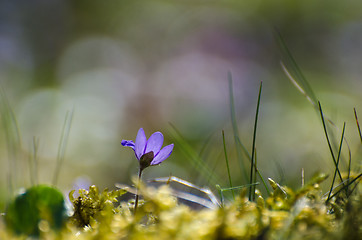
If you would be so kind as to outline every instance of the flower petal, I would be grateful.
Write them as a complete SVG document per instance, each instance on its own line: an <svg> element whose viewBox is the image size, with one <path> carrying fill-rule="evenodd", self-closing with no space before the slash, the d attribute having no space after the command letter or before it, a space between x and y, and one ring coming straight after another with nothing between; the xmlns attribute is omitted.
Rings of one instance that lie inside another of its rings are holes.
<svg viewBox="0 0 362 240"><path fill-rule="evenodd" d="M135 153L138 160L139 160L144 153L145 148L147 140L147 139L144 132L143 128L140 128L137 135L135 142Z"/></svg>
<svg viewBox="0 0 362 240"><path fill-rule="evenodd" d="M144 152L145 153L151 152L151 151L156 155L158 154L162 146L164 138L161 132L154 132L147 141L146 146L146 148Z"/></svg>
<svg viewBox="0 0 362 240"><path fill-rule="evenodd" d="M122 140L121 143L121 145L127 147L131 147L134 151L135 149L135 143L131 140Z"/></svg>
<svg viewBox="0 0 362 240"><path fill-rule="evenodd" d="M161 149L157 155L156 155L151 163L151 165L155 165L159 164L169 157L172 152L174 145L175 144L170 144Z"/></svg>

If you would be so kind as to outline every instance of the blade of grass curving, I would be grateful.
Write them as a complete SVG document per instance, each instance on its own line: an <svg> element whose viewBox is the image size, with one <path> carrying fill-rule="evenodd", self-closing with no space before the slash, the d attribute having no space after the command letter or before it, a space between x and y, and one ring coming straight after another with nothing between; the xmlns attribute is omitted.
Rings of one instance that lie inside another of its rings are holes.
<svg viewBox="0 0 362 240"><path fill-rule="evenodd" d="M356 186L352 186L354 187L349 191L349 196L351 196L356 189L358 185L359 182L354 185ZM346 179L349 181L347 181L349 184L350 179Z"/></svg>
<svg viewBox="0 0 362 240"><path fill-rule="evenodd" d="M318 101L319 110L323 126L326 138L329 148L333 161L335 165L336 169L337 172L341 182L343 182L343 178L342 177L335 157L334 154L329 138L328 133L326 127L324 116L320 102Z"/></svg>
<svg viewBox="0 0 362 240"><path fill-rule="evenodd" d="M317 108L317 99L313 91L308 82L305 78L295 60L287 46L282 36L279 31L275 28L275 37L280 50L282 59L281 64L283 70L289 79L297 88L313 105L313 106Z"/></svg>
<svg viewBox="0 0 362 240"><path fill-rule="evenodd" d="M336 158L335 157L332 147L327 130L326 123L325 124L325 119L324 114L320 103L318 100L318 105L321 118L325 135L328 145L332 158L336 168L341 181L342 183L343 181L343 179L341 175L338 167L337 166Z"/></svg>
<svg viewBox="0 0 362 240"><path fill-rule="evenodd" d="M281 66L284 72L288 78L297 89L305 96L308 101L312 103L313 107L318 111L317 98L314 93L310 85L304 76L287 46L282 36L279 31L275 28L275 37L280 49L281 53L282 60L281 62ZM351 160L351 151L346 137L344 137L344 140L348 149L349 155L349 163ZM334 127L338 129L334 123L328 117L324 116L325 120L326 120ZM333 140L335 138L332 138L333 146L337 146ZM328 126L325 127L328 128Z"/></svg>
<svg viewBox="0 0 362 240"><path fill-rule="evenodd" d="M356 123L357 127L361 142L362 144L362 138L361 129L360 127L358 118L356 108L354 108L354 114L356 121ZM348 176L347 178L348 182L349 182L351 170L351 157L349 162L348 169Z"/></svg>
<svg viewBox="0 0 362 240"><path fill-rule="evenodd" d="M246 155L246 156L249 160L249 161L251 160L251 156L244 144L241 142L239 138L238 137L237 142L238 146L243 150L244 155Z"/></svg>
<svg viewBox="0 0 362 240"><path fill-rule="evenodd" d="M357 114L356 109L355 107L354 109L354 113L356 121L357 127L359 134L361 142L362 144L362 138L361 129L359 123Z"/></svg>
<svg viewBox="0 0 362 240"><path fill-rule="evenodd" d="M335 197L337 195L343 190L347 188L347 185L344 185L344 182L340 183L344 186L336 192L330 197L331 199ZM362 173L360 174L351 181L349 182L348 186L352 184L359 179L362 175Z"/></svg>
<svg viewBox="0 0 362 240"><path fill-rule="evenodd" d="M73 116L74 108L71 112L67 111L64 122L62 130L62 132L58 148L57 158L55 171L53 180L52 184L56 186L58 182L58 179L60 171L62 164L64 161L66 148L69 137Z"/></svg>
<svg viewBox="0 0 362 240"><path fill-rule="evenodd" d="M237 153L237 157L239 164L239 168L240 166L241 173L244 177L245 181L248 181L247 175L247 171L243 161L242 155L239 147L238 146L239 141L240 143L240 139L237 124L235 111L235 107L234 100L233 91L232 76L230 72L228 72L229 93L229 98L230 110L232 125L234 137L236 153Z"/></svg>
<svg viewBox="0 0 362 240"><path fill-rule="evenodd" d="M330 198L333 188L337 172L339 164L340 157L343 141L345 130L346 123L344 122L342 133L342 137L341 138L338 152L336 168L334 174L330 190L328 196L327 200L326 201L327 203L330 199ZM348 189L347 187L347 191L348 193ZM347 184L348 186L348 183Z"/></svg>
<svg viewBox="0 0 362 240"><path fill-rule="evenodd" d="M262 89L262 81L260 84L258 97L256 111L254 126L253 136L252 145L251 163L250 168L250 179L249 184L252 184L253 178L254 163L255 155L255 148L256 138L256 134L258 119L259 112L260 106L260 101ZM255 190L253 195L252 193L253 187L251 186L250 185L249 192L249 201L253 200L252 199L252 194L255 198ZM256 166L255 167L256 169Z"/></svg>
<svg viewBox="0 0 362 240"><path fill-rule="evenodd" d="M1 114L3 129L5 135L8 157L8 165L9 169L8 174L8 179L9 183L8 184L10 196L14 196L14 191L17 187L16 184L18 167L19 155L21 152L21 140L20 133L16 117L11 106L10 105L4 89L0 86L1 108Z"/></svg>
<svg viewBox="0 0 362 240"><path fill-rule="evenodd" d="M229 181L229 184L231 188L233 187L232 184L231 176L230 171L228 158L227 153L225 139L224 130L222 130L222 133L223 145L225 158L227 169ZM234 192L235 191L231 190L233 198L234 200L235 198Z"/></svg>
<svg viewBox="0 0 362 240"><path fill-rule="evenodd" d="M336 141L334 141L335 138L333 136L333 131L329 131L333 128L337 130L338 131L340 130L332 120L328 118L324 113L324 119L332 126L330 127L329 127L326 125L327 132L328 131L332 137L330 138L332 141L331 145L333 145L334 149L338 149L338 145ZM343 138L348 151L348 163L346 163L346 165L350 165L352 156L351 151L351 149L348 142L346 138L346 136L343 137L345 138ZM343 158L340 159L343 160Z"/></svg>
<svg viewBox="0 0 362 240"><path fill-rule="evenodd" d="M233 91L232 76L230 72L228 72L229 90L230 110L232 123L234 138L236 149L237 157L242 174L244 175L245 181L248 181L247 176L247 171L245 165L244 166L241 150L242 150L249 160L251 163L252 161L252 156L247 150L245 146L241 141L239 136L237 124L236 120L235 109ZM262 181L265 188L270 196L270 192L267 185L260 172L256 167L256 170L259 176ZM261 88L259 90L259 94L260 94ZM258 100L260 100L260 96L259 96Z"/></svg>
<svg viewBox="0 0 362 240"><path fill-rule="evenodd" d="M351 151L348 143L345 137L344 138L344 142L345 140L348 150L348 175L347 177L348 183L349 181L351 170L352 158L351 160L352 156ZM347 190L348 192L348 188L347 186Z"/></svg>
<svg viewBox="0 0 362 240"><path fill-rule="evenodd" d="M169 133L172 138L175 142L176 144L185 156L187 161L190 161L192 167L198 169L198 173L204 177L205 179L209 179L210 177L210 181L212 185L217 185L215 184L219 183L223 181L216 176L216 175L200 157L196 152L185 139L182 135L172 123L169 123L171 127L171 131L169 131Z"/></svg>

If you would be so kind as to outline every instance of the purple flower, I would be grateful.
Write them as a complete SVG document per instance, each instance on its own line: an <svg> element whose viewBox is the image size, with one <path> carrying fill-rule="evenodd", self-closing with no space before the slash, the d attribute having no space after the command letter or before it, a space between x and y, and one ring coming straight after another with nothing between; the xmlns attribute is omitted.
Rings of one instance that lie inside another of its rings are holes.
<svg viewBox="0 0 362 240"><path fill-rule="evenodd" d="M161 132L156 132L152 134L148 140L147 139L145 134L143 128L140 128L137 135L135 142L128 140L122 140L122 146L130 147L134 150L136 157L139 161L140 165L140 169L144 170L143 169L149 166L153 165L157 165L159 164L169 157L173 150L174 144L167 145L163 149L162 146L164 138Z"/></svg>

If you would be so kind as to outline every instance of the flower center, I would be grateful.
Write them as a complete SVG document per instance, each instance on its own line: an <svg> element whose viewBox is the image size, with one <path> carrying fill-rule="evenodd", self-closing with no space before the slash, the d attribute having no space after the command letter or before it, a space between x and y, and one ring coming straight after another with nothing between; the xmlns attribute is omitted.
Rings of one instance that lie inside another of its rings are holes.
<svg viewBox="0 0 362 240"><path fill-rule="evenodd" d="M154 158L154 153L155 152L151 151L150 152L143 154L140 159L140 169L142 170L150 166L152 161Z"/></svg>

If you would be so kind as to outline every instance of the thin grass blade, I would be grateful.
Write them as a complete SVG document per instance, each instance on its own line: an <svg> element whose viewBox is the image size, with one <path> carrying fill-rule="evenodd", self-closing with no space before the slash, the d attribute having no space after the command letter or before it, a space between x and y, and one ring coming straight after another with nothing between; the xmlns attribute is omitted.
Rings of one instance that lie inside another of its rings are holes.
<svg viewBox="0 0 362 240"><path fill-rule="evenodd" d="M10 196L14 196L14 192L17 187L16 185L17 177L17 173L19 170L18 164L19 166L20 155L22 147L21 146L21 140L20 133L16 117L11 106L10 105L7 97L3 88L0 88L1 106L0 104L1 112L1 118L3 127L3 131L5 135L8 157L8 168L9 166L8 175L8 184Z"/></svg>
<svg viewBox="0 0 362 240"><path fill-rule="evenodd" d="M337 171L339 177L341 182L343 182L343 178L342 177L339 169L337 163L329 138L327 130L324 116L322 108L320 102L318 101L319 110L322 122L325 135L329 148L331 155Z"/></svg>
<svg viewBox="0 0 362 240"><path fill-rule="evenodd" d="M256 112L255 118L253 135L252 148L251 160L250 171L250 179L249 184L252 184L253 182L253 173L254 169L255 149L256 138L256 134L258 119L259 111L260 107L260 103L262 88L262 83L261 81L260 85L257 103ZM254 199L255 197L255 190L252 194L253 188L254 187L250 186L249 191L249 201L251 201L253 197ZM255 164L255 168L256 170L256 166Z"/></svg>
<svg viewBox="0 0 362 240"><path fill-rule="evenodd" d="M224 207L224 198L225 200L224 196L221 186L218 184L215 186L219 194L220 198L221 207Z"/></svg>
<svg viewBox="0 0 362 240"><path fill-rule="evenodd" d="M343 141L345 130L346 123L344 123L342 132L342 136L340 142L338 153L337 160L336 168L334 174L331 186L328 197L326 201L327 203L330 199L330 198L333 188L337 172L339 164L340 157ZM348 193L348 189L347 187L347 191ZM348 186L348 183L347 184Z"/></svg>
<svg viewBox="0 0 362 240"><path fill-rule="evenodd" d="M58 148L57 158L55 171L53 181L53 185L57 185L61 167L64 161L67 143L68 143L69 135L71 127L73 116L74 109L71 111L66 113L66 114L62 130L62 132Z"/></svg>
<svg viewBox="0 0 362 240"><path fill-rule="evenodd" d="M278 30L275 30L275 37L281 52L282 59L281 64L283 70L289 79L306 98L312 103L315 108L317 108L317 101L318 101L313 91L308 82L305 78L300 69L294 58L288 48L282 36Z"/></svg>
<svg viewBox="0 0 362 240"><path fill-rule="evenodd" d="M354 113L356 121L357 127L359 134L361 142L362 144L362 136L361 129L359 123L358 116L357 115L356 108L354 108Z"/></svg>
<svg viewBox="0 0 362 240"><path fill-rule="evenodd" d="M32 155L29 155L29 163L30 181L32 186L34 186L38 184L38 161L37 156L39 143L39 139L34 136L33 138L32 145L32 151L33 151Z"/></svg>
<svg viewBox="0 0 362 240"><path fill-rule="evenodd" d="M344 186L341 188L330 197L330 199L331 199L338 195L339 193L347 188L347 183L345 186L344 184L345 182L340 183ZM352 184L359 179L362 175L362 173L361 173L351 181L348 183L348 186Z"/></svg>
<svg viewBox="0 0 362 240"><path fill-rule="evenodd" d="M264 179L257 166L255 166L256 173L257 173L263 184L268 194L269 195L270 195L270 191L268 185L267 185L265 180ZM245 144L244 146L238 138L238 143L239 147L243 150L243 152L246 156L248 159L250 163L251 161L251 156L249 152L247 150L245 146Z"/></svg>
<svg viewBox="0 0 362 240"><path fill-rule="evenodd" d="M317 105L318 100L312 89L310 85L302 73L293 56L287 46L282 36L279 31L275 28L275 37L281 52L281 66L284 72L288 78L297 89L305 96L308 101L312 103L313 107L319 112L318 103ZM348 149L349 155L349 164L351 161L351 151L347 140L344 136L344 140ZM338 129L334 123L326 116L324 116L324 119L331 124L334 128ZM331 138L333 146L337 149L337 145L334 140L334 138ZM329 129L329 125L324 128ZM334 132L330 132L331 134ZM362 136L361 139L362 142Z"/></svg>
<svg viewBox="0 0 362 240"><path fill-rule="evenodd" d="M254 170L253 177L254 175L253 182L254 184L257 180L257 152L255 148L255 158L254 162L255 162L254 166ZM252 191L253 193L252 200L255 201L255 192L256 186L254 186L256 185L252 186Z"/></svg>

